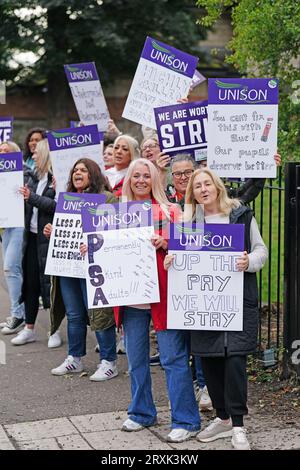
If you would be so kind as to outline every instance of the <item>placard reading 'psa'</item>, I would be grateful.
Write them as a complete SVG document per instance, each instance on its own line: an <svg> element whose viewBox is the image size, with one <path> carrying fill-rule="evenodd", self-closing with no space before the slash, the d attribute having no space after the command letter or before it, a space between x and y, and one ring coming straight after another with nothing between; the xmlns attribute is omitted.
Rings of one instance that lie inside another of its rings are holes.
<svg viewBox="0 0 300 470"><path fill-rule="evenodd" d="M88 248L86 268L86 276L88 300L88 308L146 304L160 301L156 257L156 251L150 240L153 233L151 202L135 202L103 205L95 212L85 208L82 211L83 230L87 237Z"/></svg>
<svg viewBox="0 0 300 470"><path fill-rule="evenodd" d="M276 165L273 157L277 152L278 99L278 79L208 79L208 126L207 130L208 150L208 167L223 177L276 178Z"/></svg>
<svg viewBox="0 0 300 470"><path fill-rule="evenodd" d="M87 207L95 211L98 206L106 201L106 196L101 194L75 193L64 193L60 192L58 198L48 250L45 274L59 276L81 278L85 278L85 261L80 252L80 245L83 241L81 211L83 207Z"/></svg>
<svg viewBox="0 0 300 470"><path fill-rule="evenodd" d="M84 158L88 158L96 162L103 171L104 169L104 165L102 156L103 142L103 134L99 133L96 125L90 125L92 126L87 126L57 130L48 132L47 134L50 150L50 154L54 176L56 180L56 193L65 192L67 188L67 183L69 178L69 174L71 169L78 159ZM102 134L102 142L100 140Z"/></svg>
<svg viewBox="0 0 300 470"><path fill-rule="evenodd" d="M172 224L170 228L169 254L174 254L175 258L168 272L168 307L167 328L172 329L201 330L240 331L243 327L243 272L236 271L236 261L244 251L244 225L233 224L210 224L199 226L192 224Z"/></svg>
<svg viewBox="0 0 300 470"><path fill-rule="evenodd" d="M163 43L157 40L147 37L128 96L122 116L127 119L154 129L156 128L155 119L153 109L159 107L177 103L178 99L187 96L197 64L198 58Z"/></svg>
<svg viewBox="0 0 300 470"><path fill-rule="evenodd" d="M23 157L22 152L12 152L14 153L0 154L0 198L1 202L0 207L0 228L20 227L24 227L24 199L19 190L24 183L23 178Z"/></svg>

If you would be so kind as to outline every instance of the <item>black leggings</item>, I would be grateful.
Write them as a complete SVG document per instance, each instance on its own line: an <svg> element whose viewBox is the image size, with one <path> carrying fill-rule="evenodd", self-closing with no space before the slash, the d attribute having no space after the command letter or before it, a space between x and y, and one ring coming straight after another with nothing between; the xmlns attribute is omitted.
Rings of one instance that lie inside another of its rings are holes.
<svg viewBox="0 0 300 470"><path fill-rule="evenodd" d="M25 320L26 324L34 324L36 320L39 308L39 298L41 294L40 277L37 250L37 234L30 232L28 236L28 241L25 254L24 265L24 293L25 315Z"/></svg>
<svg viewBox="0 0 300 470"><path fill-rule="evenodd" d="M247 359L247 355L235 355L237 356L215 357L201 357L203 370L206 381L209 394L212 400L213 407L216 409L217 417L224 419L232 418L233 426L243 426L243 416L248 413L247 404L247 372L246 374Z"/></svg>

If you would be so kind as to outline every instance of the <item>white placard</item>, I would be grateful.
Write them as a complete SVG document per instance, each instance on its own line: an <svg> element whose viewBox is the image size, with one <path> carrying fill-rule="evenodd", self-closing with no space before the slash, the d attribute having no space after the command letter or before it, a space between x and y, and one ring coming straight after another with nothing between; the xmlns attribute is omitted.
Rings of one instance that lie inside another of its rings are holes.
<svg viewBox="0 0 300 470"><path fill-rule="evenodd" d="M15 153L0 154L0 198L1 202L0 207L0 228L9 228L24 227L24 199L19 191L20 187L24 185L22 152L17 152Z"/></svg>

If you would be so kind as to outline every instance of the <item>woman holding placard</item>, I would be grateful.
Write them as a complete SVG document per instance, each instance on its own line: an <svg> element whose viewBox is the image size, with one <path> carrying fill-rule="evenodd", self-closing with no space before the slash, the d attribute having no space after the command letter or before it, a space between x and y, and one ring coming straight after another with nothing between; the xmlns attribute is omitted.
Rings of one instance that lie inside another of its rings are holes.
<svg viewBox="0 0 300 470"><path fill-rule="evenodd" d="M20 192L23 196L25 201L25 227L23 247L23 257L22 261L23 271L23 281L22 292L20 301L24 301L25 309L25 327L16 337L11 340L12 344L17 345L22 345L36 340L34 328L39 308L39 297L42 297L44 308L49 308L50 304L50 277L44 274L49 242L47 238L43 235L43 229L46 224L52 221L56 205L55 198L55 191L53 187L50 156L48 143L46 139L42 139L36 146L33 156L36 169L29 178L27 184L20 188Z"/></svg>
<svg viewBox="0 0 300 470"><path fill-rule="evenodd" d="M186 194L186 202L184 212L184 221L194 221L200 204L204 209L205 222L217 224L224 223L245 224L245 250L242 256L236 261L236 270L244 272L243 325L243 331L191 331L191 338L192 353L201 357L204 374L213 406L216 410L217 416L208 427L199 433L197 437L201 442L208 442L225 437L232 436L232 444L235 449L246 450L250 449L242 419L247 413L247 375L246 371L247 355L255 351L257 344L258 316L258 298L256 278L255 273L262 268L267 258L267 249L262 239L256 222L249 207L243 205L236 199L230 199L227 194L226 189L220 178L209 169L201 169L196 171L191 175ZM173 255L168 255L165 260L166 270L172 265Z"/></svg>
<svg viewBox="0 0 300 470"><path fill-rule="evenodd" d="M83 371L82 357L86 355L86 339L88 319L87 293L86 288L86 280L82 278L61 277L55 283L55 296L53 292L53 300L50 313L52 322L56 320L55 316L59 313L57 307L60 303L61 309L65 310L67 318L68 350L68 355L61 365L51 370L51 373L58 376L70 373L79 373ZM112 194L105 190L105 179L98 165L93 161L87 158L78 159L71 170L67 187L67 192L84 193L105 194L107 203L116 201ZM95 333L100 347L100 363L98 368L94 374L90 376L90 380L95 381L103 381L116 377L118 374L116 363L116 347L115 324L112 310L105 309L104 315L107 317L106 325L101 330L96 329ZM93 311L94 318L99 312ZM60 297L62 296L63 306L61 306ZM52 326L52 334L55 328Z"/></svg>
<svg viewBox="0 0 300 470"><path fill-rule="evenodd" d="M124 181L122 196L126 201L135 201L152 200L152 207L155 232L152 238L152 243L156 249L160 295L160 302L146 305L134 305L115 308L117 326L123 325L125 344L131 381L131 392L132 398L128 411L129 418L123 423L123 431L139 431L156 423L156 410L152 396L149 357L149 328L151 317L157 334L161 364L165 371L171 410L172 430L166 439L171 442L182 442L196 435L200 427L200 417L194 393L191 371L189 365L189 349L188 332L175 330L166 330L167 296L167 277L163 267L163 263L168 245L168 223L178 218L181 210L175 205L168 202L159 179L158 171L152 163L142 158L131 163Z"/></svg>

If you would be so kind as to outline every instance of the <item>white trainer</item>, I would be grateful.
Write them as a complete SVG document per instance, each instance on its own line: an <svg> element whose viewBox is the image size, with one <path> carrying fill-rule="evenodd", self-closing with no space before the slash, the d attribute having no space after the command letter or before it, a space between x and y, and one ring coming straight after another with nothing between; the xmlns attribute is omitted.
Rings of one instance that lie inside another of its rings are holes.
<svg viewBox="0 0 300 470"><path fill-rule="evenodd" d="M117 376L118 375L118 371L116 365L116 361L108 362L110 361L102 360L96 371L93 375L90 376L90 380L93 381L103 381L111 379Z"/></svg>
<svg viewBox="0 0 300 470"><path fill-rule="evenodd" d="M199 402L199 409L202 411L209 411L213 410L212 402L207 389L207 386L204 386L201 390Z"/></svg>
<svg viewBox="0 0 300 470"><path fill-rule="evenodd" d="M175 428L168 434L167 439L168 442L177 442L175 443L183 442L190 439L191 438L196 436L198 432L199 431L189 431L185 429L179 428Z"/></svg>
<svg viewBox="0 0 300 470"><path fill-rule="evenodd" d="M232 436L231 443L234 449L239 450L251 450L251 448L246 435L246 429L243 427L233 427L232 432Z"/></svg>
<svg viewBox="0 0 300 470"><path fill-rule="evenodd" d="M36 340L36 338L34 330L26 327L21 331L19 332L17 336L12 339L11 342L14 345L23 345L27 343L35 342Z"/></svg>
<svg viewBox="0 0 300 470"><path fill-rule="evenodd" d="M123 423L122 428L122 430L125 431L130 432L134 432L142 430L145 427L140 424L134 421L129 418Z"/></svg>
<svg viewBox="0 0 300 470"><path fill-rule="evenodd" d="M228 420L221 420L220 418L216 417L206 428L197 435L197 439L201 442L211 442L218 439L222 438L231 437L232 435L232 424L231 419L227 421Z"/></svg>
<svg viewBox="0 0 300 470"><path fill-rule="evenodd" d="M48 348L57 348L61 346L62 344L62 340L60 334L60 333L57 329L54 334L50 335L48 341Z"/></svg>
<svg viewBox="0 0 300 470"><path fill-rule="evenodd" d="M71 373L79 373L83 371L83 366L81 360L79 360L79 362L75 360L73 356L69 355L61 365L51 370L51 374L59 376L64 375Z"/></svg>

